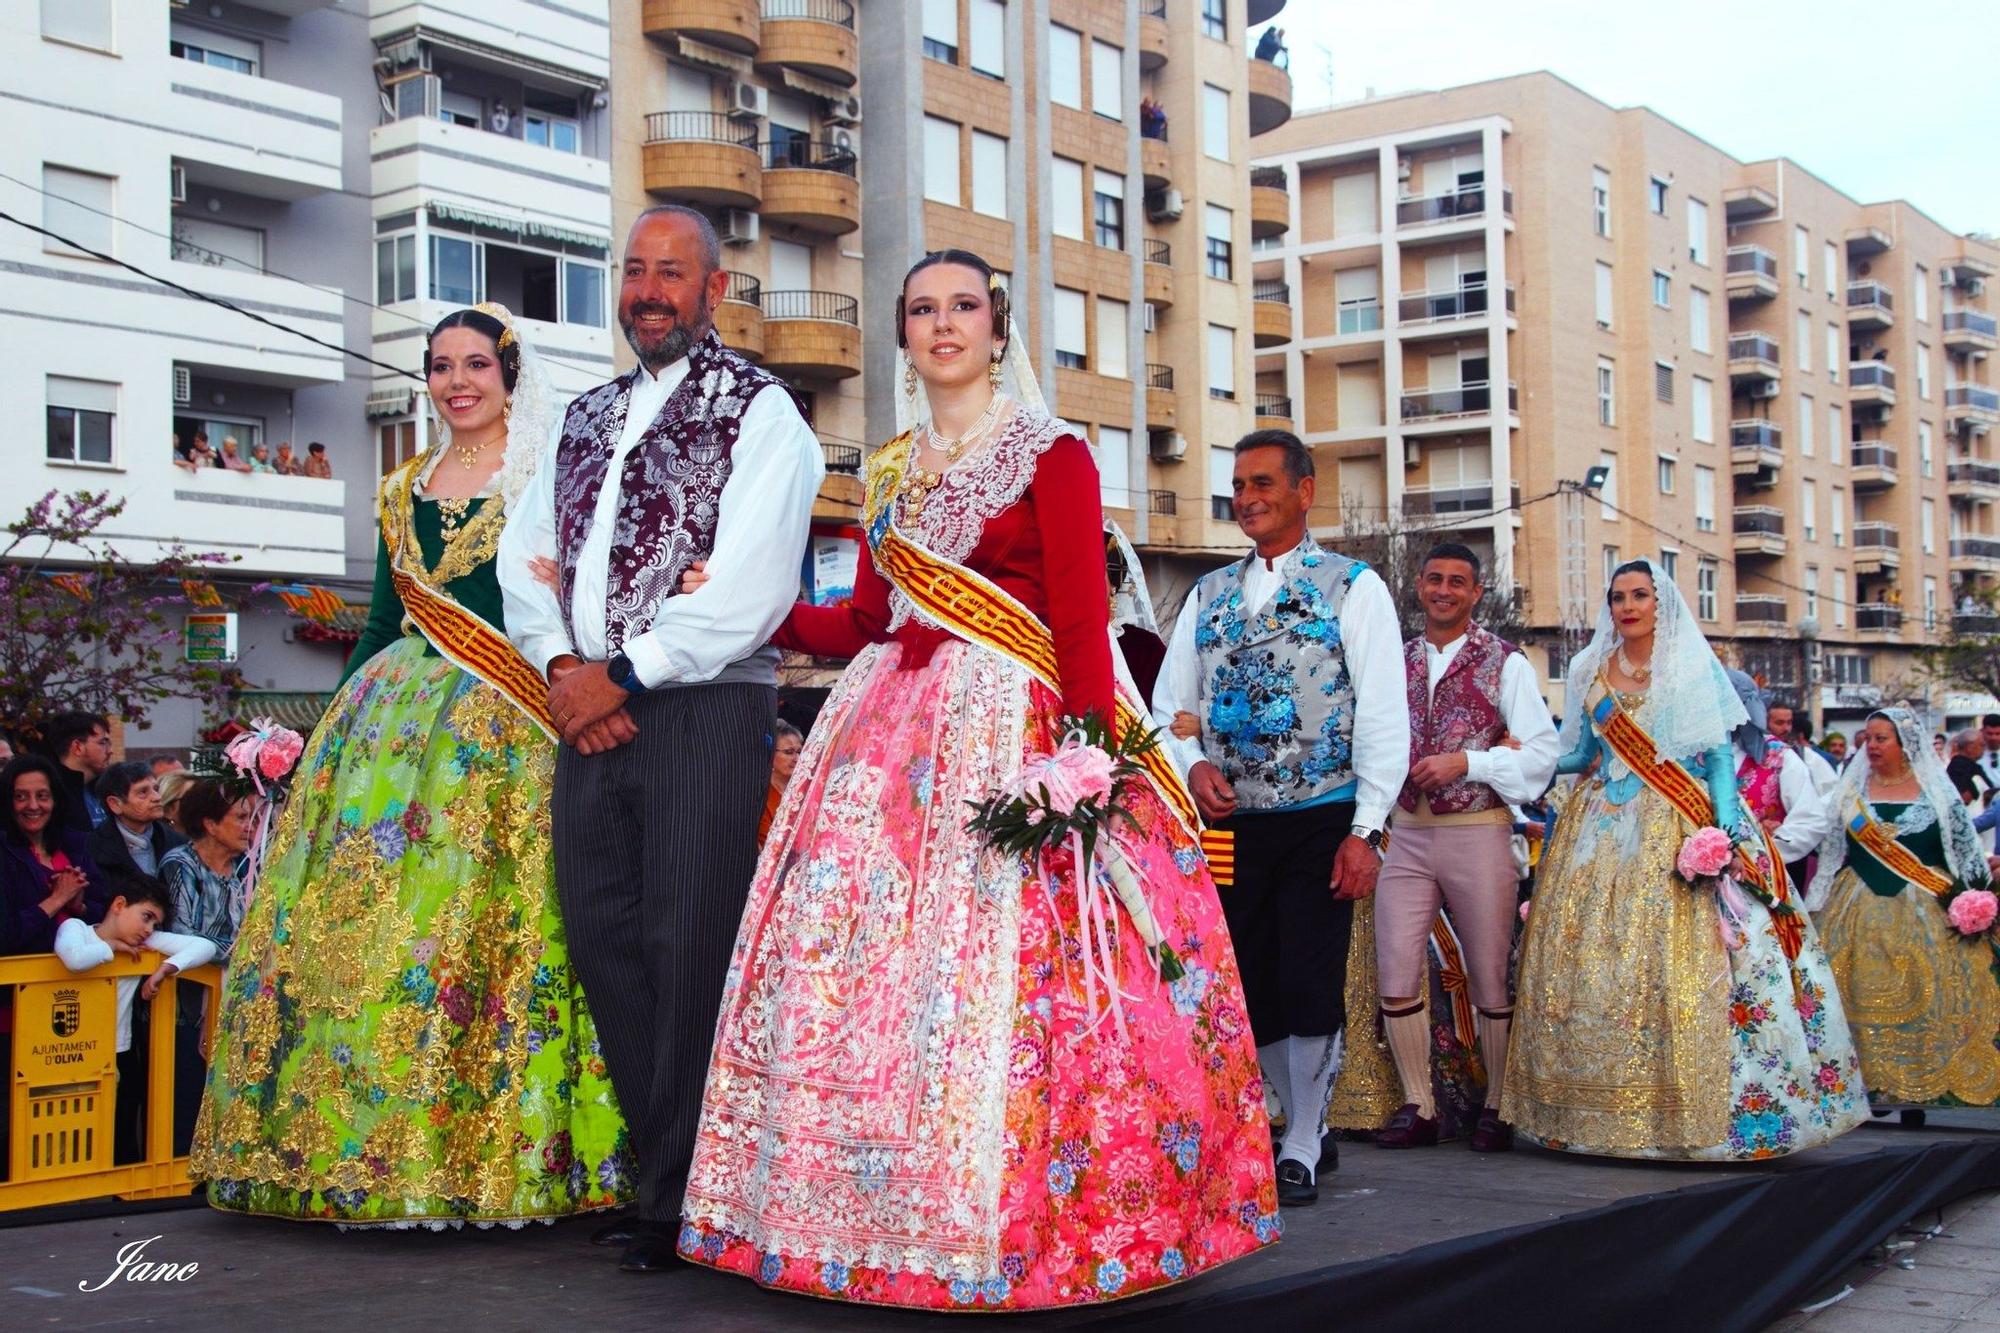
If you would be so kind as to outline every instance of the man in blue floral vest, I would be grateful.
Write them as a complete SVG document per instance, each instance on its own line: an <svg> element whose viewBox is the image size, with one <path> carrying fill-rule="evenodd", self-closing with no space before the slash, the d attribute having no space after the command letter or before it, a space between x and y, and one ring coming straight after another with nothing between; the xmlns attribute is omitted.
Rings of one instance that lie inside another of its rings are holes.
<svg viewBox="0 0 2000 1333"><path fill-rule="evenodd" d="M1321 1134L1335 1070L1335 1039L1345 1024L1344 992L1353 900L1373 893L1389 814L1406 777L1410 736L1399 624L1387 586L1367 565L1319 547L1307 529L1316 483L1313 456L1295 434L1280 429L1247 434L1236 446L1233 485L1236 521L1255 547L1251 555L1202 577L1183 605L1155 691L1155 715L1164 727L1182 710L1199 718L1199 737L1171 740L1205 821L1233 831L1236 845L1235 882L1221 893L1262 1065L1287 1117L1277 1171L1281 1204L1298 1207L1316 1201Z"/></svg>

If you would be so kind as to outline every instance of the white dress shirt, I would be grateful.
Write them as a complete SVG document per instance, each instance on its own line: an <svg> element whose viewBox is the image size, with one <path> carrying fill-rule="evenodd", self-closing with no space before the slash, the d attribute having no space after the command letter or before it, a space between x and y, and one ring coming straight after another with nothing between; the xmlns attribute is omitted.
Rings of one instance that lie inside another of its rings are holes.
<svg viewBox="0 0 2000 1333"><path fill-rule="evenodd" d="M1832 792L1839 780L1838 774L1831 764L1809 744L1802 744L1793 750L1795 757L1801 760L1804 769L1818 794L1824 796Z"/></svg>
<svg viewBox="0 0 2000 1333"><path fill-rule="evenodd" d="M1540 693L1533 670L1523 653L1508 653L1501 671L1498 703L1509 736L1521 743L1518 750L1502 745L1489 750L1465 751L1467 762L1466 781L1487 784L1503 802L1518 804L1535 800L1549 787L1559 756L1559 739L1552 717ZM1428 669L1428 688L1431 695L1469 637L1463 634L1440 650L1426 638L1421 639Z"/></svg>
<svg viewBox="0 0 2000 1333"><path fill-rule="evenodd" d="M1816 784L1806 761L1788 747L1782 751L1779 775L1780 798L1785 810L1785 818L1772 835L1786 863L1797 861L1816 851L1821 841L1832 829L1835 817L1833 807ZM1739 773L1746 756L1741 745L1734 745L1734 752Z"/></svg>
<svg viewBox="0 0 2000 1333"><path fill-rule="evenodd" d="M91 927L73 916L58 926L53 950L71 972L83 972L114 959L116 950ZM216 953L215 942L207 938L155 930L146 940L141 948L163 955L181 974L212 961ZM130 1048L133 1005L142 979L135 977L118 978L115 1051L123 1053Z"/></svg>
<svg viewBox="0 0 2000 1333"><path fill-rule="evenodd" d="M1355 698L1351 740L1357 791L1353 830L1358 836L1382 829L1407 775L1410 735L1401 651L1401 634L1392 599L1379 574L1363 569L1350 586L1338 621ZM1168 730L1177 711L1200 715L1200 662L1194 639L1200 608L1192 591L1183 603L1154 689L1153 716L1164 746L1185 772L1205 759L1199 738L1175 739ZM1253 615L1269 601L1282 584L1281 570L1288 553L1273 560L1253 556L1244 578L1243 615Z"/></svg>
<svg viewBox="0 0 2000 1333"><path fill-rule="evenodd" d="M797 599L814 501L826 471L819 442L782 387L766 386L745 409L728 479L720 492L714 546L708 562L709 581L695 592L665 599L644 633L636 633L621 645L645 687L705 682L767 643ZM531 558L557 559L555 476L560 424L516 514L510 515L499 544L498 567L508 634L529 662L542 670L564 653L599 662L609 655L605 615L609 562L624 463L687 373L685 357L654 375L641 366L632 387L623 429L610 458L576 567L570 610L577 641L571 642L558 594L529 573Z"/></svg>

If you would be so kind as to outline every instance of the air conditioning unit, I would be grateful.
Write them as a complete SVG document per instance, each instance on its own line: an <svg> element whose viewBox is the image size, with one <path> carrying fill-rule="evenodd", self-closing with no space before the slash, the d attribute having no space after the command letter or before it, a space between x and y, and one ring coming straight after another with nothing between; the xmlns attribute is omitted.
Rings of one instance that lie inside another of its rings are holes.
<svg viewBox="0 0 2000 1333"><path fill-rule="evenodd" d="M720 240L728 245L746 245L756 242L760 233L760 216L753 211L737 209L726 209L722 214L718 231Z"/></svg>
<svg viewBox="0 0 2000 1333"><path fill-rule="evenodd" d="M743 81L731 81L727 88L728 114L732 119L747 120L763 117L768 114L768 92L764 87Z"/></svg>
<svg viewBox="0 0 2000 1333"><path fill-rule="evenodd" d="M1965 280L1962 288L1969 297L1977 298L1984 294L1984 278L1973 277Z"/></svg>
<svg viewBox="0 0 2000 1333"><path fill-rule="evenodd" d="M1150 219L1156 221L1170 221L1180 219L1184 210L1184 199L1180 190L1171 188L1150 193L1146 197L1147 214Z"/></svg>
<svg viewBox="0 0 2000 1333"><path fill-rule="evenodd" d="M1144 332L1151 333L1156 331L1157 317L1155 304L1149 301L1142 303L1142 327Z"/></svg>
<svg viewBox="0 0 2000 1333"><path fill-rule="evenodd" d="M827 136L827 142L832 152L836 157L851 158L856 155L858 147L858 136L851 128L834 128Z"/></svg>
<svg viewBox="0 0 2000 1333"><path fill-rule="evenodd" d="M828 122L833 125L858 126L861 122L861 100L858 95L851 94L829 100L826 115Z"/></svg>
<svg viewBox="0 0 2000 1333"><path fill-rule="evenodd" d="M1184 434L1176 431L1157 431L1150 434L1150 456L1154 461L1165 462L1176 462L1184 459L1187 451L1187 440Z"/></svg>
<svg viewBox="0 0 2000 1333"><path fill-rule="evenodd" d="M188 367L175 365L172 369L173 373L173 401L176 406L188 406L192 401L191 372Z"/></svg>
<svg viewBox="0 0 2000 1333"><path fill-rule="evenodd" d="M1772 400L1780 397L1781 387L1777 380L1761 382L1753 386L1750 391L1749 396L1752 400Z"/></svg>
<svg viewBox="0 0 2000 1333"><path fill-rule="evenodd" d="M1413 177L1413 162L1409 159L1403 158L1398 160L1397 174L1398 179L1407 181Z"/></svg>
<svg viewBox="0 0 2000 1333"><path fill-rule="evenodd" d="M1420 441L1412 440L1406 442L1404 462L1405 469L1415 469L1421 465L1422 457L1422 446Z"/></svg>
<svg viewBox="0 0 2000 1333"><path fill-rule="evenodd" d="M172 164L170 168L170 202L177 205L185 203L187 198L185 170L181 164Z"/></svg>

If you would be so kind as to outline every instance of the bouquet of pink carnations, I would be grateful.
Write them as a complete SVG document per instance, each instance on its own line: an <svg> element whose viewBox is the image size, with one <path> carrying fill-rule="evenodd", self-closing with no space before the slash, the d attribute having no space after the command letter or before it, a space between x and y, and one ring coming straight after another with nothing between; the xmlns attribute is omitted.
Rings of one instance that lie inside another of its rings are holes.
<svg viewBox="0 0 2000 1333"><path fill-rule="evenodd" d="M1961 936L1970 937L1988 934L2000 913L2000 901L1987 882L1974 886L1955 879L1952 885L1941 898L1952 926Z"/></svg>
<svg viewBox="0 0 2000 1333"><path fill-rule="evenodd" d="M1182 978L1185 969L1160 928L1127 857L1119 848L1113 821L1126 813L1117 800L1126 783L1143 778L1139 760L1158 746L1155 733L1137 729L1115 740L1107 724L1093 716L1061 718L1056 728L1065 738L1052 753L1034 756L988 800L974 803L968 829L984 834L993 847L1038 861L1045 852L1067 844L1073 854L1087 973L1103 972L1108 979L1111 943L1095 889L1099 867L1166 982Z"/></svg>
<svg viewBox="0 0 2000 1333"><path fill-rule="evenodd" d="M1719 828L1710 826L1695 830L1683 843L1676 857L1676 868L1684 879L1694 888L1715 888L1730 865L1734 854L1734 845L1728 833Z"/></svg>

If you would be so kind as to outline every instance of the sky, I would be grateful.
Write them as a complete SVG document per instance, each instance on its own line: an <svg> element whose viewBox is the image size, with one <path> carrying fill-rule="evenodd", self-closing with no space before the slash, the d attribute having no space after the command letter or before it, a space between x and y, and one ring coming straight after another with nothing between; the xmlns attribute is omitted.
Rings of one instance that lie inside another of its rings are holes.
<svg viewBox="0 0 2000 1333"><path fill-rule="evenodd" d="M2000 231L2000 0L1761 0L1754 4L1677 0L1670 4L1621 0L1291 0L1274 21L1287 34L1297 111L1376 94L1447 87L1547 68L1612 106L1645 105L1742 160L1787 156L1863 203L1903 197L1953 231Z"/></svg>

